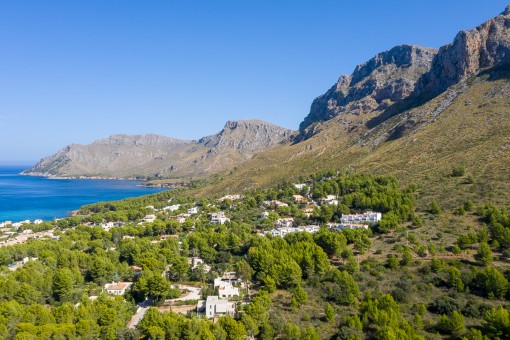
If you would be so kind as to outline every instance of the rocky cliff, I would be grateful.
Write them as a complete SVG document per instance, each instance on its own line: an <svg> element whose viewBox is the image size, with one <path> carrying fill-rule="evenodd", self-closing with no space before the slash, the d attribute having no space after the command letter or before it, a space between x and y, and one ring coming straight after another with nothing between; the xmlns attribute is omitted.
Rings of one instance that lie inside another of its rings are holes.
<svg viewBox="0 0 510 340"><path fill-rule="evenodd" d="M289 137L292 131L261 121L229 121L219 133L194 141L180 140L152 134L144 135L114 135L87 145L72 144L63 148L54 155L44 158L34 167L23 172L26 175L34 175L72 177L84 176L89 177L164 177L168 176L177 177L201 176L226 169L253 156L258 152L272 147Z"/></svg>
<svg viewBox="0 0 510 340"><path fill-rule="evenodd" d="M396 46L388 51L380 53L370 60L356 67L351 76L341 76L336 84L325 93L314 100L309 114L300 125L300 130L304 131L313 124L322 121L328 120L343 113L346 113L359 116L372 111L385 109L394 103L406 98L414 92L418 80L429 68L438 50L409 45Z"/></svg>
<svg viewBox="0 0 510 340"><path fill-rule="evenodd" d="M364 123L369 122L368 127L372 128L382 121L409 108L409 103L421 104L444 92L454 85L464 81L483 70L510 63L510 5L505 11L474 29L459 32L452 43L442 47L438 50L416 46L402 45L377 55L367 62L356 67L352 75L340 77L338 82L324 94L316 98L311 106L310 112L300 125L300 134L296 141L304 140L321 131L320 123L335 118L343 117L352 125L352 120Z"/></svg>

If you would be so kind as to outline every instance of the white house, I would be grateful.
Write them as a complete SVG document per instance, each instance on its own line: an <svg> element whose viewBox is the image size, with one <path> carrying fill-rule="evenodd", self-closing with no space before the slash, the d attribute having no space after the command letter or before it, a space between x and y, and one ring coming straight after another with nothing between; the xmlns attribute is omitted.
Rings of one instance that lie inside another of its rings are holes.
<svg viewBox="0 0 510 340"><path fill-rule="evenodd" d="M211 270L211 266L207 265L204 261L204 260L198 257L190 257L192 258L188 258L188 263L191 267L192 270L198 269L200 265L205 273L209 272Z"/></svg>
<svg viewBox="0 0 510 340"><path fill-rule="evenodd" d="M164 207L163 210L166 211L170 211L170 212L178 210L180 208L180 204L176 204L178 205L173 205Z"/></svg>
<svg viewBox="0 0 510 340"><path fill-rule="evenodd" d="M300 184L294 184L294 187L299 190L301 190L307 185L303 183L298 183Z"/></svg>
<svg viewBox="0 0 510 340"><path fill-rule="evenodd" d="M293 198L296 203L302 203L306 202L306 198L301 195L293 195Z"/></svg>
<svg viewBox="0 0 510 340"><path fill-rule="evenodd" d="M233 316L235 314L236 306L235 302L230 302L225 299L221 299L217 296L208 296L206 300L200 300L197 305L197 312L205 312L206 318L212 318L217 315L229 315Z"/></svg>
<svg viewBox="0 0 510 340"><path fill-rule="evenodd" d="M43 223L43 220L41 219L35 219L33 223L33 224L37 225Z"/></svg>
<svg viewBox="0 0 510 340"><path fill-rule="evenodd" d="M220 298L229 298L240 295L239 290L239 288L233 286L231 282L222 280L222 278L216 278L214 281L214 288L218 288L218 294Z"/></svg>
<svg viewBox="0 0 510 340"><path fill-rule="evenodd" d="M336 200L337 200L337 196L333 195L328 195L325 197L321 198L321 202L322 201L329 204L329 202Z"/></svg>
<svg viewBox="0 0 510 340"><path fill-rule="evenodd" d="M276 227L283 228L288 228L292 227L294 220L294 218L290 217L288 218L281 218L275 221L275 223Z"/></svg>
<svg viewBox="0 0 510 340"><path fill-rule="evenodd" d="M283 227L274 229L269 232L270 233L274 236L277 237L283 237L289 233L304 232L314 233L319 231L320 227L316 225L307 225L309 226L293 227Z"/></svg>
<svg viewBox="0 0 510 340"><path fill-rule="evenodd" d="M191 215L199 213L198 212L198 207L193 207L189 209L188 208L187 213Z"/></svg>
<svg viewBox="0 0 510 340"><path fill-rule="evenodd" d="M156 218L156 216L154 215L147 215L141 220L144 222L154 222Z"/></svg>
<svg viewBox="0 0 510 340"><path fill-rule="evenodd" d="M113 282L110 284L105 284L104 290L105 289L109 294L116 295L124 295L126 291L132 284L131 282L121 282L117 283Z"/></svg>
<svg viewBox="0 0 510 340"><path fill-rule="evenodd" d="M341 220L342 223L369 223L371 224L376 223L381 220L382 216L382 214L378 212L373 212L369 211L362 214L348 214L342 215Z"/></svg>
<svg viewBox="0 0 510 340"><path fill-rule="evenodd" d="M367 224L351 223L345 223L342 222L338 223L328 223L327 226L328 228L333 229L339 230L348 229L368 229L369 226Z"/></svg>
<svg viewBox="0 0 510 340"><path fill-rule="evenodd" d="M268 217L269 216L269 212L265 211L260 215L260 219L264 219Z"/></svg>
<svg viewBox="0 0 510 340"><path fill-rule="evenodd" d="M211 222L217 224L225 224L223 223L228 222L231 220L227 217L226 217L224 212L220 211L220 212L211 214Z"/></svg>

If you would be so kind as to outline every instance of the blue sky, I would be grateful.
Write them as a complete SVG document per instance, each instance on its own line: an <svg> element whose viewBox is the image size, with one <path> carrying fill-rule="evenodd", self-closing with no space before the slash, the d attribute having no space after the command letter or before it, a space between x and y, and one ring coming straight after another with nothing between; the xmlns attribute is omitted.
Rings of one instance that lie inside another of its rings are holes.
<svg viewBox="0 0 510 340"><path fill-rule="evenodd" d="M356 65L368 60L377 53L403 43L435 47L449 43L459 30L472 28L503 11L508 2L497 0L361 1L314 1L280 0L254 1L205 0L157 1L124 0L52 1L0 1L0 128L2 132L0 159L1 164L32 163L70 143L89 143L116 133L138 134L155 133L182 139L194 139L218 132L227 120L260 119L295 130L308 112L312 100L332 86L341 74L350 74Z"/></svg>

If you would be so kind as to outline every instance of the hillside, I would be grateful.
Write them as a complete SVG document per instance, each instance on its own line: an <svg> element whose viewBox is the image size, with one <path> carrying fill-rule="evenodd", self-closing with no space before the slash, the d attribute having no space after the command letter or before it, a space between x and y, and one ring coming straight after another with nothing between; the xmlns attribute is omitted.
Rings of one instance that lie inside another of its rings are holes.
<svg viewBox="0 0 510 340"><path fill-rule="evenodd" d="M266 150L274 146L290 136L291 131L262 121L255 120L227 122L224 128L217 134L203 138L197 141L180 140L157 135L114 135L87 145L73 144L65 147L53 155L43 159L34 167L23 172L26 175L32 175L74 177L80 176L93 177L170 177L174 178L202 176L230 168L241 162L250 158L261 150Z"/></svg>
<svg viewBox="0 0 510 340"><path fill-rule="evenodd" d="M336 85L314 101L309 114L304 120L293 142L259 154L232 174L216 180L215 185L202 191L208 194L265 186L283 179L294 178L327 169L349 168L373 173L395 175L406 182L428 183L431 178L438 181L437 188L426 187L432 196L441 191L447 200L452 201L458 186L446 187L442 181L451 171L454 166L464 166L473 183L471 195L492 199L499 202L508 202L510 185L508 167L510 163L510 122L508 118L510 82L509 37L510 9L506 9L502 14L472 30L460 32L452 44L441 47L438 51L411 46L400 46L378 55L369 61L357 67L351 76L342 76Z"/></svg>

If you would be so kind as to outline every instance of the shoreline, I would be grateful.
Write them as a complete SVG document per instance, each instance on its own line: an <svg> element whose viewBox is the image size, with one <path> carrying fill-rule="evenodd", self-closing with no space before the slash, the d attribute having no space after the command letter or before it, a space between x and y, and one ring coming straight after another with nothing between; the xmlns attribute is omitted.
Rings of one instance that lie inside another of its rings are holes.
<svg viewBox="0 0 510 340"><path fill-rule="evenodd" d="M31 172L27 173L21 172L17 174L21 176L34 177L38 177L57 180L73 180L77 179L86 180L107 180L130 181L138 181L142 182L136 186L151 188L183 189L188 187L186 185L166 183L156 184L150 182L153 181L143 177L119 177L97 176L59 176L47 173L37 173Z"/></svg>
<svg viewBox="0 0 510 340"><path fill-rule="evenodd" d="M103 180L116 180L137 181L147 181L147 179L142 177L119 177L97 176L59 176L46 173L37 173L31 172L27 173L21 172L17 174L21 176L36 177L40 177L50 179L62 180L69 179L80 179Z"/></svg>

